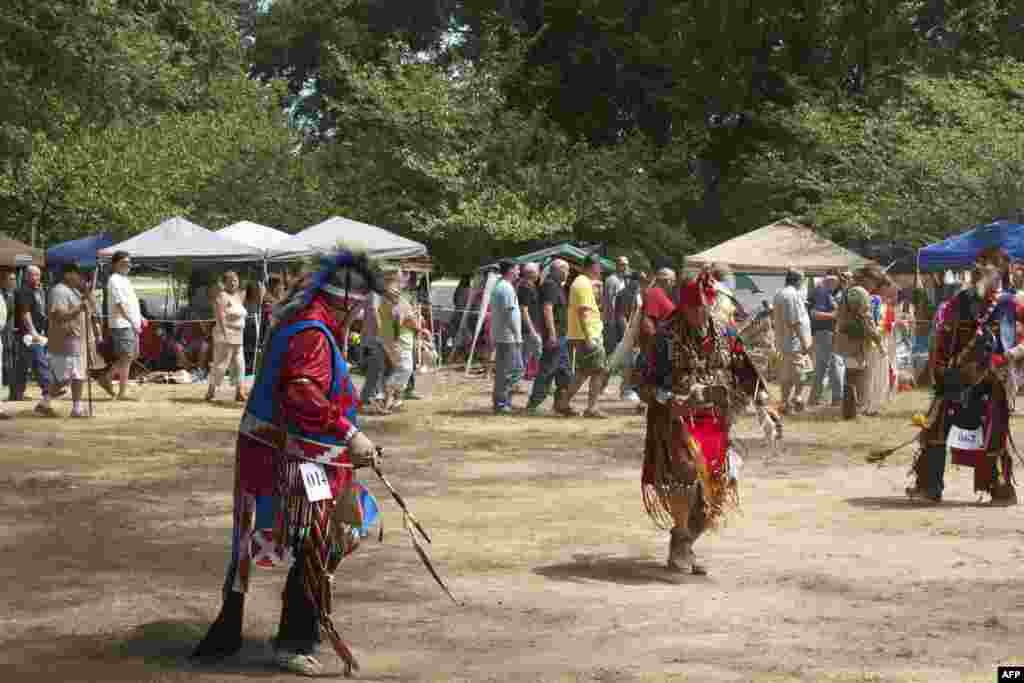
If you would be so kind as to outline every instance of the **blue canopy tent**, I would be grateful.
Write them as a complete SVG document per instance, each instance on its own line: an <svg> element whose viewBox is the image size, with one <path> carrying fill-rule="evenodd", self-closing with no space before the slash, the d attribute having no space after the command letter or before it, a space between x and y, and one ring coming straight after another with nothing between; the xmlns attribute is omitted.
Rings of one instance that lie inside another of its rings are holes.
<svg viewBox="0 0 1024 683"><path fill-rule="evenodd" d="M109 232L95 235L62 243L48 249L46 253L46 260L47 268L53 270L58 269L65 264L74 262L83 267L91 268L96 265L98 251L115 244Z"/></svg>
<svg viewBox="0 0 1024 683"><path fill-rule="evenodd" d="M1004 248L1013 260L1024 259L1024 224L1002 220L973 228L969 231L923 248L918 253L918 267L920 271L930 272L948 270L965 270L971 267L978 253L989 247L996 246Z"/></svg>

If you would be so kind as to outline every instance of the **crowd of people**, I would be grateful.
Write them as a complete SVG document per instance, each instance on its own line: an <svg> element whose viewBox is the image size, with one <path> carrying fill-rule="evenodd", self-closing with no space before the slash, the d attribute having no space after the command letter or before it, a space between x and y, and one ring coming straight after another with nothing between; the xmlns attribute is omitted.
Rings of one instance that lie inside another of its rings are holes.
<svg viewBox="0 0 1024 683"><path fill-rule="evenodd" d="M256 279L243 288L239 273L229 269L208 286L194 289L180 320L157 320L150 316L131 281L132 255L120 251L111 258L111 273L105 285L106 307L90 276L74 263L62 267L58 281L44 290L42 269L28 266L20 288L14 270L0 272L0 324L3 361L0 378L9 387L7 402L24 402L29 379L35 379L42 395L33 412L46 417L58 417L52 400L71 391L71 418L90 416L83 402L83 384L91 378L115 400L132 400L128 393L129 380L140 371L156 371L164 375L186 370L190 381L207 380L205 401L214 401L226 378L230 378L236 403L247 401L245 384L274 320L275 308L284 302L290 287L301 285L301 276L271 273L265 286ZM361 396L371 412L382 415L401 409L404 400L415 400L415 372L423 355L432 349L429 304L415 275L395 269L387 274L388 290L368 301L353 322L350 347L346 338L347 356L358 359L368 376ZM0 420L12 417L0 400Z"/></svg>
<svg viewBox="0 0 1024 683"><path fill-rule="evenodd" d="M613 354L625 337L630 321L642 303L642 291L647 287L647 275L642 272L630 272L628 258L620 257L612 274L602 280L602 264L597 256L589 256L570 282L571 268L567 261L555 258L542 273L538 263L519 264L505 260L499 266L500 279L493 290L490 302L490 338L494 345L494 376L493 407L496 414L505 415L515 412L511 397L532 361L538 367L525 408L526 414L536 416L555 384L553 411L566 416L580 415L571 405L572 400L585 384L588 389L587 405L582 415L593 418L607 417L597 404L614 371L622 372L624 376L619 398L632 403L641 402L629 375L637 354L631 352L625 362L611 363Z"/></svg>
<svg viewBox="0 0 1024 683"><path fill-rule="evenodd" d="M808 296L803 295L805 276L801 271L791 270L786 273L785 284L775 295L772 306L773 325L778 356L782 413L796 412L821 405L826 381L830 390L832 406L842 407L844 419L853 419L859 414L878 417L884 404L891 400L898 388L897 339L900 329L912 335L914 324L913 306L899 304L897 285L881 268L871 266L859 269L856 273L831 271L812 287Z"/></svg>

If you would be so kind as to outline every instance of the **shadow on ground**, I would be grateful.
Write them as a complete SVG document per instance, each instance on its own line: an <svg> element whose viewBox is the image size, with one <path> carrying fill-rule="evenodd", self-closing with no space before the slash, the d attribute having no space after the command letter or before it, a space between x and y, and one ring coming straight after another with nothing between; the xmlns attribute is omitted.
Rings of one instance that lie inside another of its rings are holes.
<svg viewBox="0 0 1024 683"><path fill-rule="evenodd" d="M992 506L985 503L980 503L972 501L946 501L936 504L925 501L911 499L905 496L894 496L890 497L861 497L844 499L845 503L855 507L871 510L891 510L931 508L935 509L948 508L987 508Z"/></svg>
<svg viewBox="0 0 1024 683"><path fill-rule="evenodd" d="M240 410L244 407L244 403L238 402L233 399L222 398L216 398L210 401L206 400L204 395L190 397L173 397L168 399L171 403L194 406L203 405L208 405L223 408L228 408Z"/></svg>
<svg viewBox="0 0 1024 683"><path fill-rule="evenodd" d="M599 581L629 585L645 585L657 583L674 584L693 582L706 582L707 578L684 574L677 574L668 571L663 563L650 556L617 557L601 555L575 554L571 562L535 568L534 573L552 580L579 583L586 581Z"/></svg>
<svg viewBox="0 0 1024 683"><path fill-rule="evenodd" d="M79 680L128 681L151 680L154 671L185 680L202 673L212 673L230 676L268 678L281 674L273 663L268 642L249 638L245 639L240 653L216 663L202 663L191 659L191 653L205 633L209 624L183 621L161 621L141 625L124 634L112 633L32 639L16 650L20 656L10 663L12 672L42 676L47 680Z"/></svg>

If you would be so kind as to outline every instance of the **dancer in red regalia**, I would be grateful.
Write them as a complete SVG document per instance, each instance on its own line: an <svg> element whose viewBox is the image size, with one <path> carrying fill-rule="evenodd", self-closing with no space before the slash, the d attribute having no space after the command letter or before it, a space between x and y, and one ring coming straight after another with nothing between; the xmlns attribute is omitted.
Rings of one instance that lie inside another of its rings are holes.
<svg viewBox="0 0 1024 683"><path fill-rule="evenodd" d="M331 579L342 559L353 551L378 515L375 499L352 477L354 468L376 464L376 448L357 426L357 399L341 349L349 317L363 305L370 291L381 292L378 273L366 258L343 250L323 260L320 271L305 281L275 312L275 320L239 430L237 443L232 554L224 586L224 602L220 615L194 653L198 658L222 658L241 649L243 606L252 566L290 565L276 642L276 661L285 671L314 676L323 670L316 652L322 632L344 662L346 675L359 666L331 622Z"/></svg>

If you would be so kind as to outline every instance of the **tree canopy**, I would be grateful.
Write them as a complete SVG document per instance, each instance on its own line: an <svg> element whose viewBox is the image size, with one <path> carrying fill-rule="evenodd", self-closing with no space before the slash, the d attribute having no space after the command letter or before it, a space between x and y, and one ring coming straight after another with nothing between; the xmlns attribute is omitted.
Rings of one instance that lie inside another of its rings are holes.
<svg viewBox="0 0 1024 683"><path fill-rule="evenodd" d="M990 219L1013 215L1024 203L1024 7L1012 0L778 0L770 2L611 0L273 0L91 0L75 3L10 0L0 13L0 185L0 231L44 245L104 229L126 237L178 212L213 229L244 218L294 231L336 214L379 225L425 242L445 269L459 272L516 249L562 239L605 243L609 249L669 261L784 216L797 217L842 242L871 236L921 245Z"/></svg>

